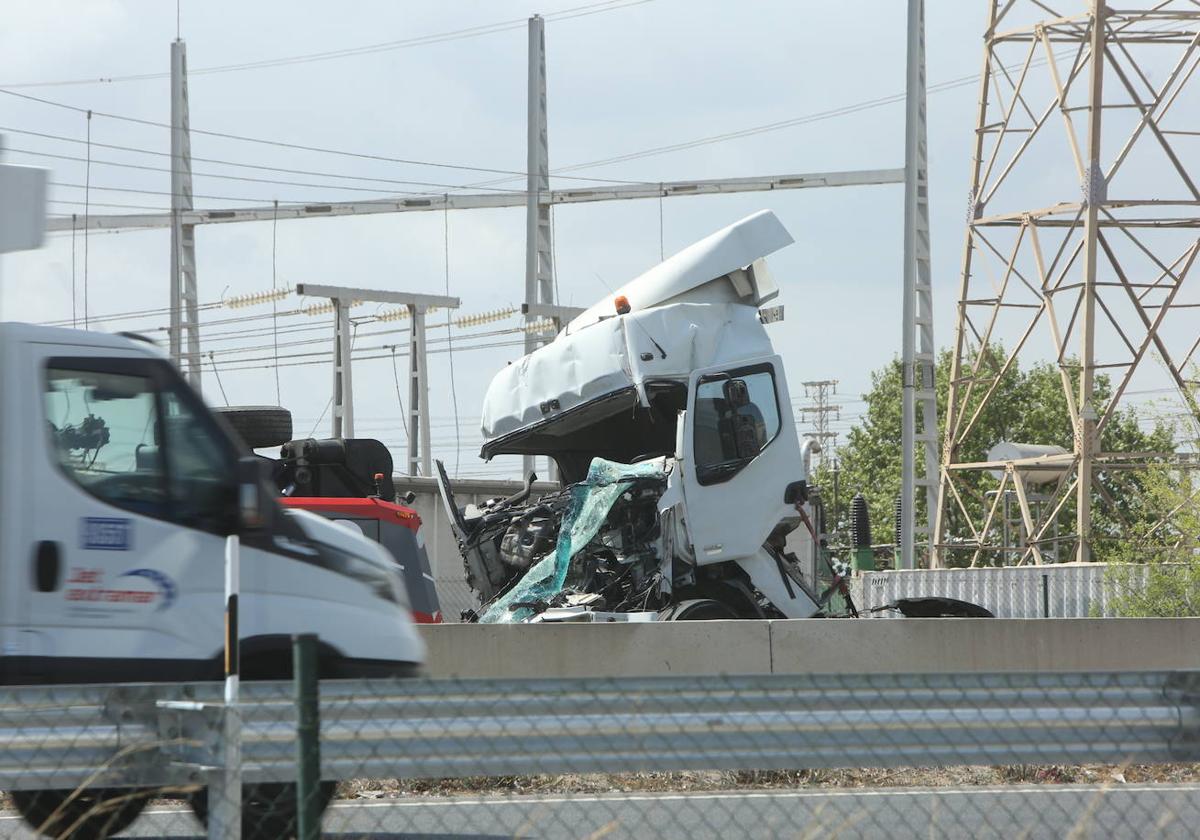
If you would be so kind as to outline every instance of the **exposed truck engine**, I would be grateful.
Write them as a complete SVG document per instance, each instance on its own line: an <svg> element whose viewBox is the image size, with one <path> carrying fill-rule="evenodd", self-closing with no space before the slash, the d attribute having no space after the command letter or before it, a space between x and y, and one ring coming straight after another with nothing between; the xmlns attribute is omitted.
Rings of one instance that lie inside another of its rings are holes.
<svg viewBox="0 0 1200 840"><path fill-rule="evenodd" d="M497 373L483 403L483 459L512 454L546 456L555 461L563 489L531 499L532 475L517 495L459 508L439 462L441 492L464 559L468 583L479 596L481 606L463 617L487 623L521 621L636 621L693 618L794 618L854 612L841 571L819 550L818 501L810 498L807 481L812 444L798 441L782 361L771 345L759 308L779 294L764 258L793 241L774 214L765 210L705 238L664 261L570 321L553 340ZM824 561L831 573L823 585L813 572Z"/></svg>

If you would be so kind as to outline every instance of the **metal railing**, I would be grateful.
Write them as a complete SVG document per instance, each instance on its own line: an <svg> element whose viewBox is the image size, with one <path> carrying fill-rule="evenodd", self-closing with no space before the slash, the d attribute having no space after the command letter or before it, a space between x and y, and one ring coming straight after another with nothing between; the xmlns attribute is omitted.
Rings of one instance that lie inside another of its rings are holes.
<svg viewBox="0 0 1200 840"><path fill-rule="evenodd" d="M668 771L1049 764L1200 762L1200 672L1161 673L863 676L765 676L512 681L448 680L329 681L320 684L320 776L324 780L447 778ZM221 686L217 684L11 688L0 692L0 790L19 791L84 787L185 788L217 783L223 754ZM291 682L244 683L240 703L242 776L247 785L297 780L297 695Z"/></svg>

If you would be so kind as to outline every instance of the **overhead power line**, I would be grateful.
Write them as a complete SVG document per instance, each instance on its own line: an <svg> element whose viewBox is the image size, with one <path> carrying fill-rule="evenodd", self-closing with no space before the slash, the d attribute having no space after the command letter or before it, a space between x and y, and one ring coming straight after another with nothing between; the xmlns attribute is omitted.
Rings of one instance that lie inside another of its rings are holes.
<svg viewBox="0 0 1200 840"><path fill-rule="evenodd" d="M723 133L569 165L552 170L551 177L602 183L636 184L648 182L569 175L565 173L676 152L841 117L904 101L905 94L901 92L809 114ZM192 128L191 133L239 141L352 158L399 164L424 166L507 176L468 184L437 185L446 189L484 189L528 176L524 171L400 158L372 153L342 150ZM85 113L88 109L11 90L0 87L1 93L54 107ZM977 83L978 75L973 74L930 85L927 90L932 94ZM95 116L170 130L169 124L151 120L93 110ZM73 142L79 142L73 139L18 129L0 129ZM250 166L221 160L194 157L193 160L239 166ZM110 145L104 147L155 154L166 154L148 150ZM302 170L289 170L294 174L320 175ZM1046 58L1032 60L1031 65L1045 64Z"/></svg>
<svg viewBox="0 0 1200 840"><path fill-rule="evenodd" d="M358 181L372 183L403 185L423 185L443 188L458 189L462 186L413 181L409 180L326 172L304 169L298 169L204 157L192 155L189 159L193 162L210 163L225 166L284 174ZM5 132L82 145L85 141L79 138L4 126L0 126L0 132ZM93 147L168 158L172 158L171 153L140 147L92 141ZM603 182L607 179L579 178L578 180ZM626 184L625 181L609 180L608 182ZM336 185L324 185L337 190ZM16 151L7 147L5 151ZM25 152L33 155L42 153ZM163 171L171 171L169 167Z"/></svg>
<svg viewBox="0 0 1200 840"><path fill-rule="evenodd" d="M118 187L100 186L92 184L79 184L66 182L48 181L48 186L106 192L119 192L146 195L155 195L173 197L177 195L169 191L152 190L128 187ZM205 195L194 193L191 197L201 199L223 201L269 203L275 199L256 199L252 198ZM304 204L309 202L295 200L282 203L289 204Z"/></svg>
<svg viewBox="0 0 1200 840"><path fill-rule="evenodd" d="M209 178L276 185L343 191L365 192L384 195L404 194L409 195L427 195L428 191L419 192L389 189L302 182L205 172L192 171L192 178ZM90 164L162 173L172 173L172 168L163 166L153 166L114 161L92 159ZM79 156L67 155L10 147L5 147L5 153L14 153L46 158L82 162L86 159ZM395 180L391 183L438 188L458 189L458 185L432 182L405 180ZM485 188L499 192L509 192L498 188Z"/></svg>
<svg viewBox="0 0 1200 840"><path fill-rule="evenodd" d="M201 129L190 127L190 134L302 151L389 163L526 178L526 171L461 164L455 164L336 149ZM48 106L108 119L162 129L171 130L171 124L158 121L86 108L31 95L0 87L1 94ZM562 176L573 180L607 182L626 184L631 182L579 176ZM446 185L453 189L463 188L470 185Z"/></svg>
<svg viewBox="0 0 1200 840"><path fill-rule="evenodd" d="M527 22L525 17L433 34L327 51L190 69L189 76L216 74L332 60L366 55L477 37L524 28ZM2 86L10 88L31 88L115 83L169 78L169 72L148 73L37 82L10 83ZM566 20L619 10L647 3L653 0L605 0L550 13L543 16L546 21Z"/></svg>

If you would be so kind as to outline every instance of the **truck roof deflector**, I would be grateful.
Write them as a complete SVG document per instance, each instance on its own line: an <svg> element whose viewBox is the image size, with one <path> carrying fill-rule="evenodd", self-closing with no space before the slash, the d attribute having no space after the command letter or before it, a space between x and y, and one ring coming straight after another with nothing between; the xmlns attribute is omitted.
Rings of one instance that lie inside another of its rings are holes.
<svg viewBox="0 0 1200 840"><path fill-rule="evenodd" d="M613 299L624 296L635 311L662 304L709 282L751 265L755 261L792 244L794 240L773 212L765 210L751 215L696 242L629 282L572 320L566 329L568 333L579 330L613 314ZM755 289L757 300L752 302L757 305L774 296L776 289Z"/></svg>

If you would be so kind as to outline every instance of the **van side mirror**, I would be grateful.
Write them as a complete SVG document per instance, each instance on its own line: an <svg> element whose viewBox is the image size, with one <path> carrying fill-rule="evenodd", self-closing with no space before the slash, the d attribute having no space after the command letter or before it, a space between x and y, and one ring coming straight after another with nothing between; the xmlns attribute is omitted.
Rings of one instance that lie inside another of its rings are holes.
<svg viewBox="0 0 1200 840"><path fill-rule="evenodd" d="M236 529L239 532L258 529L265 525L267 500L263 498L263 489L267 465L262 459L252 456L242 456L237 463L237 506Z"/></svg>
<svg viewBox="0 0 1200 840"><path fill-rule="evenodd" d="M750 397L747 384L743 379L728 379L723 385L723 395L728 408L735 410L746 407L750 404Z"/></svg>

